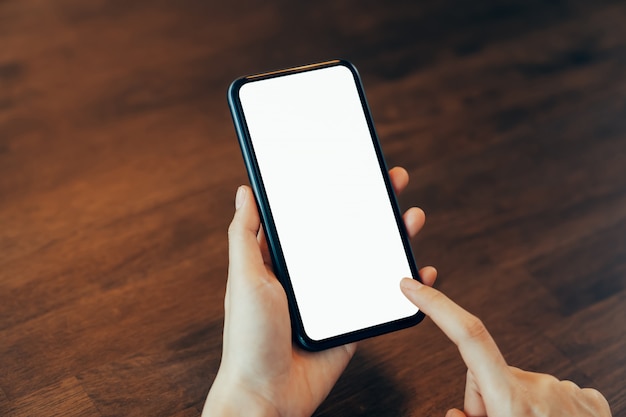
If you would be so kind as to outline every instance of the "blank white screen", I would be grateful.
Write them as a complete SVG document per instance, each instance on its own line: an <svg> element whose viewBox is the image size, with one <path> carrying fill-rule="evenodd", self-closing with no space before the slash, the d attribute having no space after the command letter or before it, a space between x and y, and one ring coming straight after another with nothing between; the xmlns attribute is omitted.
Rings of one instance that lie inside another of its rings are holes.
<svg viewBox="0 0 626 417"><path fill-rule="evenodd" d="M353 75L348 68L340 65L285 76L249 82L242 86L239 94L244 114L305 330L310 339L319 340L414 315L418 310L403 295L399 288L400 278L412 276L381 172Z"/></svg>

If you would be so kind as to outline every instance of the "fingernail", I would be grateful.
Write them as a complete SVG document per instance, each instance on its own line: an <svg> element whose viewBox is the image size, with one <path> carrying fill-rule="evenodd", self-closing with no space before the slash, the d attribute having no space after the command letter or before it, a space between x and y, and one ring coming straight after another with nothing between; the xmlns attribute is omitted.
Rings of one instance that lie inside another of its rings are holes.
<svg viewBox="0 0 626 417"><path fill-rule="evenodd" d="M417 280L416 279L408 278L403 278L401 281L400 286L404 289L411 291L414 291L420 288L423 284Z"/></svg>
<svg viewBox="0 0 626 417"><path fill-rule="evenodd" d="M238 209L242 206L245 201L246 195L246 190L244 186L239 186L239 187L236 194L235 203L235 208Z"/></svg>

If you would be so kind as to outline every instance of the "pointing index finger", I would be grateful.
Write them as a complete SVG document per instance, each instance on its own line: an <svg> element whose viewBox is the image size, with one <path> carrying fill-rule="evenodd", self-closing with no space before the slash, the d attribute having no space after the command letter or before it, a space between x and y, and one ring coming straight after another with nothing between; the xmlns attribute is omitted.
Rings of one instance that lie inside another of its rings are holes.
<svg viewBox="0 0 626 417"><path fill-rule="evenodd" d="M402 292L419 308L432 319L435 323L458 348L465 363L475 376L481 389L485 393L490 392L503 386L509 372L507 365L495 342L481 321L476 317L459 306L442 293L435 289L422 284L412 279L404 278L401 283Z"/></svg>

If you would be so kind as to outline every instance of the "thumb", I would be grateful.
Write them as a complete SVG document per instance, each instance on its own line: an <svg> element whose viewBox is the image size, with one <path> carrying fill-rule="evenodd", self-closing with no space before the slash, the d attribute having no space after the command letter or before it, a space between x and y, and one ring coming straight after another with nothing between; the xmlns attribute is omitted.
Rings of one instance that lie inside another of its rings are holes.
<svg viewBox="0 0 626 417"><path fill-rule="evenodd" d="M255 201L250 188L246 186L240 186L237 192L235 201L236 211L232 221L228 230L229 246L229 277L237 280L249 278L262 278L265 274L265 269L261 252L257 238L257 234L260 227L260 220Z"/></svg>
<svg viewBox="0 0 626 417"><path fill-rule="evenodd" d="M462 411L455 408L453 409L448 410L445 417L467 417L467 415Z"/></svg>

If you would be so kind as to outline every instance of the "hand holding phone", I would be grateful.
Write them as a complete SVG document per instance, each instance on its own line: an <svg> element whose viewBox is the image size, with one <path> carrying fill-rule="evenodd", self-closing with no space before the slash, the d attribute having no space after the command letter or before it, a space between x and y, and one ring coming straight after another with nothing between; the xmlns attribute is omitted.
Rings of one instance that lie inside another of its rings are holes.
<svg viewBox="0 0 626 417"><path fill-rule="evenodd" d="M250 180L257 200L275 272L287 295L294 337L299 344L310 350L324 349L414 325L423 318L423 314L401 294L398 284L403 277L419 278L408 239L391 185L360 80L355 68L345 61L330 61L323 63L246 77L233 82L229 91L229 102Z"/></svg>
<svg viewBox="0 0 626 417"><path fill-rule="evenodd" d="M251 188L241 185L236 198L236 212L229 228L229 259L228 282L226 287L222 358L217 376L211 387L202 416L225 415L311 415L327 395L356 350L355 342L318 352L303 352L292 340L287 298L282 286L274 275L267 246L263 244L263 233L260 227L259 213ZM425 221L423 210L413 207L403 215L409 236L415 236ZM408 182L408 174L403 168L393 168L388 172L396 194L402 192ZM419 271L425 284L432 285L436 277L436 271L431 267L426 267ZM301 233L306 234L307 230L304 222L300 225ZM319 262L312 258L311 263Z"/></svg>

